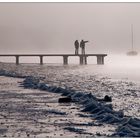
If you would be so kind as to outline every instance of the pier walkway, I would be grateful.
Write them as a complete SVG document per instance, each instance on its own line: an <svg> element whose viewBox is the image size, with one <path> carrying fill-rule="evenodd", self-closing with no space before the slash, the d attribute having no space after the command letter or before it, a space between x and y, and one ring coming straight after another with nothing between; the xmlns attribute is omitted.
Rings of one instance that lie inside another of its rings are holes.
<svg viewBox="0 0 140 140"><path fill-rule="evenodd" d="M97 57L97 64L103 65L104 63L104 57L108 55L106 54L87 54L83 55L79 54L80 55L70 54L0 54L0 57L15 57L16 59L16 64L18 65L20 63L19 60L20 57L33 57L35 56L40 58L40 63L42 66L43 62L43 57L52 56L50 57L56 56L54 57L61 56L63 57L63 63L64 65L68 65L68 58L74 56L75 56L79 57L79 61L80 65L88 64L87 63L87 59L89 56L93 56Z"/></svg>

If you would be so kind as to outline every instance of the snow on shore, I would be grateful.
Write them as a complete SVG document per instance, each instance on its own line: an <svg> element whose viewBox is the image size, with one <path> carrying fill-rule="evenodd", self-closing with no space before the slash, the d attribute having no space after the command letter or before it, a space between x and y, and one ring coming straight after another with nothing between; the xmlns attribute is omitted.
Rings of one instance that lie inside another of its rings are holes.
<svg viewBox="0 0 140 140"><path fill-rule="evenodd" d="M48 86L47 84L39 82L39 79L32 77L28 77L24 80L23 85L27 88L36 88L41 90L45 90L56 93L62 93L62 95L69 96L71 97L74 102L78 102L83 105L84 109L81 111L85 112L89 112L93 115L89 116L97 120L102 123L113 124L118 124L119 127L118 128L116 132L111 136L116 137L140 137L140 119L135 118L126 116L125 117L122 111L114 111L112 106L110 103L109 105L101 102L98 102L97 98L91 94L87 94L80 92L75 92L75 91L62 88L54 86Z"/></svg>
<svg viewBox="0 0 140 140"><path fill-rule="evenodd" d="M24 138L29 137L40 137L44 138L47 137L77 137L81 138L86 137L105 137L112 134L115 129L116 128L108 124L101 124L92 119L88 117L82 117L82 115L89 114L80 111L82 105L73 103L64 103L58 104L58 100L61 96L61 94L52 93L45 90L32 89L36 87L31 83L33 82L34 84L38 81L31 81L30 82L31 88L25 88L20 85L24 79L1 76L0 77L0 133L0 137L20 137Z"/></svg>
<svg viewBox="0 0 140 140"><path fill-rule="evenodd" d="M113 126L117 126L116 131L111 137L140 137L140 112L139 101L140 91L139 86L131 82L123 81L113 81L105 77L100 77L97 75L92 75L84 71L84 66L81 71L79 67L67 67L57 66L43 67L35 66L33 71L32 67L22 66L17 66L9 64L1 64L1 68L0 75L16 77L26 78L23 83L24 88L30 88L43 90L51 92L60 93L66 96L71 96L73 101L78 101L78 103L82 105L81 111L91 113L86 115L78 114L84 118L88 118L89 117L96 120L101 123L106 124L110 124ZM107 104L103 102L99 102L95 99L104 97L106 94L113 97L113 101L112 104ZM71 130L76 131L70 128L65 128Z"/></svg>

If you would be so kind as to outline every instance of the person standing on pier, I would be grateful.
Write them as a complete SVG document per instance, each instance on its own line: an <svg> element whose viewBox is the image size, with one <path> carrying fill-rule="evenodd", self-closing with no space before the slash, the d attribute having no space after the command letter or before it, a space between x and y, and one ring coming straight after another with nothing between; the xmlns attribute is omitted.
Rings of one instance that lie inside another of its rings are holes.
<svg viewBox="0 0 140 140"><path fill-rule="evenodd" d="M79 53L79 43L77 39L74 43L75 47L75 55L78 55Z"/></svg>
<svg viewBox="0 0 140 140"><path fill-rule="evenodd" d="M82 50L80 51L82 51L81 54L84 55L85 55L85 43L90 42L88 41L81 40L80 45L80 46ZM85 56L81 58L84 60L82 60L84 64L87 64L87 57Z"/></svg>
<svg viewBox="0 0 140 140"><path fill-rule="evenodd" d="M85 55L85 43L90 42L88 41L81 40L80 45L80 46L82 50L82 55Z"/></svg>

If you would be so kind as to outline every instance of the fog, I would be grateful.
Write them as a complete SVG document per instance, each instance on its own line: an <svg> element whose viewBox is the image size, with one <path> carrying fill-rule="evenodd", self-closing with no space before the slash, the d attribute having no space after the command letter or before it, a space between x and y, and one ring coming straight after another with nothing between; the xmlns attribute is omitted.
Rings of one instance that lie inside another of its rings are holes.
<svg viewBox="0 0 140 140"><path fill-rule="evenodd" d="M74 53L74 46L73 44L76 39L80 40L82 39L91 41L86 44L86 53L97 53L120 54L125 54L131 47L131 23L133 23L134 29L134 48L139 51L139 47L140 41L139 37L140 35L140 4L138 3L0 3L0 48L1 54L4 53Z"/></svg>
<svg viewBox="0 0 140 140"><path fill-rule="evenodd" d="M107 53L108 55L105 59L105 64L106 66L110 65L114 67L136 68L140 67L139 59L140 54L135 57L129 57L125 55L131 48L131 24L133 24L134 49L139 52L140 40L139 38L140 34L140 3L0 3L0 54L15 53L22 53L26 54L33 53L44 53L48 54L55 53L74 53L75 49L74 46L74 42L77 38L79 41L82 39L90 41L86 45L86 53ZM62 57L56 58L44 57L44 63L62 63ZM39 63L39 58L32 57L24 58L20 57L20 62ZM79 64L79 60L78 56L73 58L69 58L69 63ZM15 62L15 57L5 58L1 57L0 61ZM88 64L96 64L96 57L88 57Z"/></svg>

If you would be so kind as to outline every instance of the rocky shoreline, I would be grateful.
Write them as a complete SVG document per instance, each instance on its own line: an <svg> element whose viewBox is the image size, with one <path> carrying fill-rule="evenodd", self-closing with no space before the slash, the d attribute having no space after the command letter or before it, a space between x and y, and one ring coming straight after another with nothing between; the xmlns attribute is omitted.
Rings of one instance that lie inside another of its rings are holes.
<svg viewBox="0 0 140 140"><path fill-rule="evenodd" d="M114 99L111 105L109 102L109 104L105 102L99 101L98 102L97 97L101 97L99 95L97 96L87 91L82 91L76 90L68 86L67 81L68 80L71 82L69 78L71 75L71 79L73 77L72 73L69 77L66 76L67 79L65 83L67 86L66 85L56 86L59 84L51 84L51 82L47 82L47 77L23 75L11 71L1 70L0 75L2 75L14 77L25 78L25 80L21 84L24 88L37 89L41 90L55 93L59 94L63 96L71 97L72 98L72 102L75 102L82 106L81 107L81 112L86 112L89 114L80 114L80 117L86 118L90 118L96 120L100 124L108 124L114 126L116 128L115 132L110 135L107 136L110 137L140 137L140 119L136 117L129 115L124 114L124 111L121 110L121 108L118 110L114 109L114 104L113 106ZM128 85L129 89L127 93L131 96L132 94L135 98L136 97L140 95L136 93L138 91L136 90L131 87L135 85L132 83L123 82L119 85L118 86L119 82L112 83L108 81L105 80L107 79L99 79L95 76L91 76L92 78L94 77L94 80L92 81L94 85L97 84L103 87L97 92L102 91L104 90L104 94L105 96L107 92L110 97L110 93L113 91L119 94L119 90L114 87L117 85L117 87L121 88L124 86ZM56 77L57 81L59 78L58 74L55 74L57 78ZM70 128L66 128L72 131L77 131L75 130ZM126 95L126 88L120 91L124 91ZM63 82L62 78L60 78L61 83ZM96 86L96 91L99 87L100 86ZM53 77L48 79L48 80L52 80ZM106 86L107 88L109 85L110 87L105 90ZM110 91L108 90L113 89ZM76 77L75 80L77 80ZM112 97L115 98L115 97L116 96ZM115 86L112 85L114 84ZM138 92L139 94L139 89Z"/></svg>

